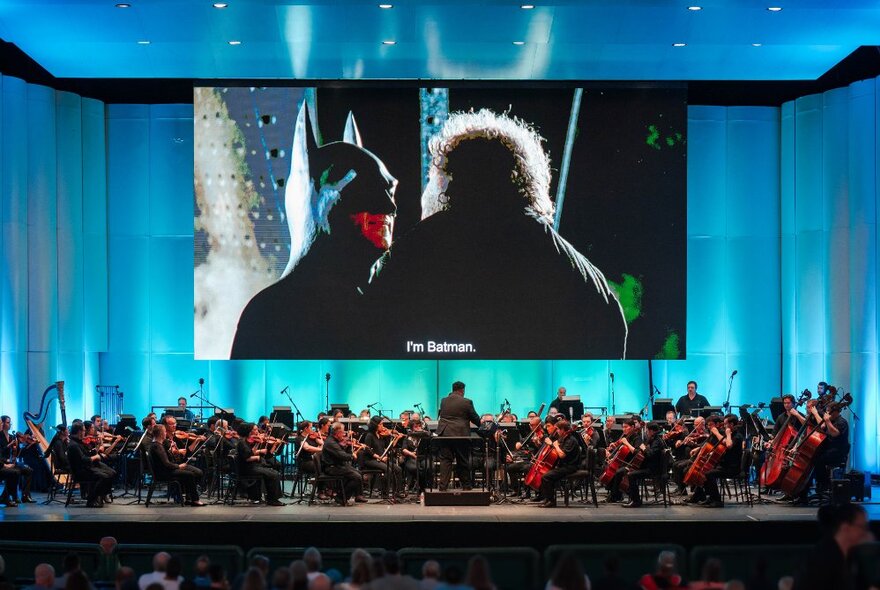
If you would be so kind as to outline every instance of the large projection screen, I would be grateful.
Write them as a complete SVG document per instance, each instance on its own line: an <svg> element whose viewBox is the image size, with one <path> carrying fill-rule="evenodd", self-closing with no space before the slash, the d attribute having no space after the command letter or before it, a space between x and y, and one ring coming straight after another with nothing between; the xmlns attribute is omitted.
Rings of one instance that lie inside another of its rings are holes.
<svg viewBox="0 0 880 590"><path fill-rule="evenodd" d="M600 87L481 87L351 86L196 87L194 91L195 353L197 359L683 359L686 351L686 91L680 87L623 85Z"/></svg>

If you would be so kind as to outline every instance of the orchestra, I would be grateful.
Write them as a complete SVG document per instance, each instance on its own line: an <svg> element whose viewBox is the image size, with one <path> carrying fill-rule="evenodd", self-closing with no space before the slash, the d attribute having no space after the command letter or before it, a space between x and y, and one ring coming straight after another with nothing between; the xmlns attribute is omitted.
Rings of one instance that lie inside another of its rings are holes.
<svg viewBox="0 0 880 590"><path fill-rule="evenodd" d="M784 395L773 400L775 417L762 418L763 403L751 414L743 405L737 413L719 414L691 381L678 403L648 420L640 413L616 415L577 409L581 421L573 422L557 411L544 413L545 403L519 421L507 410L479 415L458 381L441 404L437 423L407 409L393 419L364 410L359 415L338 409L286 426L265 415L254 423L219 411L203 422L178 419L170 410L160 416L152 412L140 420L139 429L121 429L101 415L57 425L45 455L82 486L88 508L112 502L114 487L122 483L120 473L148 455L155 478L180 482L182 503L203 507L202 495L220 497L233 472L242 478L237 493L255 505L284 506L285 486L297 478L316 489L318 500L348 506L368 501L364 490L376 490L386 502L419 501L426 492L480 488L515 503L531 501L552 508L568 476L582 469L597 487L605 487L605 503L627 502L624 506L635 509L646 504L644 481L669 481L683 504L722 509L726 480L746 476L775 502L794 505L830 502L832 470L846 465L851 447L846 409L853 397L823 382L817 394ZM28 449L40 456L37 441L44 433L41 424L26 419L25 432L14 432L9 415L0 417L0 505L10 508L33 500L30 493L34 470L20 456ZM549 409L572 403L561 386ZM341 487L316 480L320 474L341 478Z"/></svg>

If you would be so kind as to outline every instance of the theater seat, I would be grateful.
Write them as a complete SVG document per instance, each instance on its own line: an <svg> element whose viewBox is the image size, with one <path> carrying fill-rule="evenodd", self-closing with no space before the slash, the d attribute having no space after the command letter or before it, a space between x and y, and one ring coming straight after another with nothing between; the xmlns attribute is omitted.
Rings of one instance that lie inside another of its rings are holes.
<svg viewBox="0 0 880 590"><path fill-rule="evenodd" d="M510 547L508 548L464 548L446 549L424 548L404 548L399 551L403 573L420 578L423 563L430 559L436 560L444 570L448 565L454 565L460 569L463 575L466 574L468 561L474 555L483 555L487 560L490 567L492 579L498 589L516 589L543 588L544 584L540 579L539 553L533 549L526 547Z"/></svg>
<svg viewBox="0 0 880 590"><path fill-rule="evenodd" d="M679 572L686 573L686 552L682 546L671 544L597 544L593 545L551 545L544 552L545 576L549 578L553 568L563 554L570 551L574 553L580 560L586 573L594 580L600 576L604 570L604 563L610 556L617 556L620 565L619 574L624 580L634 583L644 574L655 572L658 555L665 550L672 551L676 554Z"/></svg>
<svg viewBox="0 0 880 590"><path fill-rule="evenodd" d="M696 546L690 551L690 579L698 579L704 563L711 558L720 559L723 565L724 579L739 579L747 582L753 578L760 569L763 573L763 579L776 581L782 576L795 575L803 556L808 554L813 545L730 545L726 546Z"/></svg>

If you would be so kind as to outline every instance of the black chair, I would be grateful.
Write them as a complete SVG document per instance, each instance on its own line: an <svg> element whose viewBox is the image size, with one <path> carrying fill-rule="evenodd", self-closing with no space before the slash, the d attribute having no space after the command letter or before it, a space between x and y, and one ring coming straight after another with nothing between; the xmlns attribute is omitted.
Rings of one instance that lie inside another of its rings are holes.
<svg viewBox="0 0 880 590"><path fill-rule="evenodd" d="M750 476L752 457L751 453L744 450L741 457L739 473L735 477L724 478L723 484L723 488L728 498L733 497L736 502L740 502L741 496L748 506L753 506L753 502L751 489ZM731 484L733 489L733 494L731 494Z"/></svg>
<svg viewBox="0 0 880 590"><path fill-rule="evenodd" d="M347 504L347 499L345 493L345 477L325 474L321 464L320 454L316 454L314 462L316 471L310 482L312 487L308 505L313 505L315 500L316 491L319 484L324 483L329 484L334 486L338 486L338 492L342 500L342 504Z"/></svg>
<svg viewBox="0 0 880 590"><path fill-rule="evenodd" d="M664 507L669 506L669 491L670 471L673 460L671 450L667 448L663 451L662 464L660 475L655 478L646 478L641 481L642 498L646 501L649 496L649 491L653 498L651 504L658 504L662 501Z"/></svg>
<svg viewBox="0 0 880 590"><path fill-rule="evenodd" d="M256 475L246 475L241 473L236 454L231 452L228 456L228 465L229 469L226 489L223 501L224 504L234 504L241 487L249 487L255 485L261 486L261 498L263 495L263 477Z"/></svg>
<svg viewBox="0 0 880 590"><path fill-rule="evenodd" d="M173 497L178 505L183 506L183 492L182 487L179 481L172 479L160 479L156 477L152 461L152 455L148 452L143 452L143 465L148 481L148 485L147 494L145 502L145 507L149 507L157 484L165 484L167 488L167 493L169 498Z"/></svg>
<svg viewBox="0 0 880 590"><path fill-rule="evenodd" d="M58 457L53 448L50 452L50 456L52 460L52 478L49 484L47 499L41 504L48 505L54 502L62 503L56 499L59 484L63 494L67 494L68 490L72 482L72 475L69 469L61 468Z"/></svg>
<svg viewBox="0 0 880 590"><path fill-rule="evenodd" d="M580 491L582 500L585 500L598 508L598 504L594 474L597 456L597 452L595 448L587 446L585 454L585 460L582 464L582 468L569 475L564 478L563 483L564 500L565 506L569 506L570 497L576 490Z"/></svg>
<svg viewBox="0 0 880 590"><path fill-rule="evenodd" d="M75 474L71 472L66 494L65 507L66 508L72 503L76 503L73 499L73 493L78 487L82 492L83 496L87 496L91 486L95 486L95 482L90 480L85 480L81 481L76 478Z"/></svg>

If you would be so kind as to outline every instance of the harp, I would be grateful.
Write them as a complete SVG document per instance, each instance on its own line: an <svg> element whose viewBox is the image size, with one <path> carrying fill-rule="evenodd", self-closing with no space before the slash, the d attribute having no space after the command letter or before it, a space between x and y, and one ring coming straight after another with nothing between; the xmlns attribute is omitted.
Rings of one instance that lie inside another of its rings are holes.
<svg viewBox="0 0 880 590"><path fill-rule="evenodd" d="M43 425L47 418L49 410L53 403L57 400L60 406L61 416L61 423L66 426L66 410L64 394L64 381L59 381L46 388L42 396L38 412L36 415L26 411L23 415L24 422L26 423L32 434L36 439L49 467L49 474L54 473L51 454L49 452L49 442L44 435Z"/></svg>

